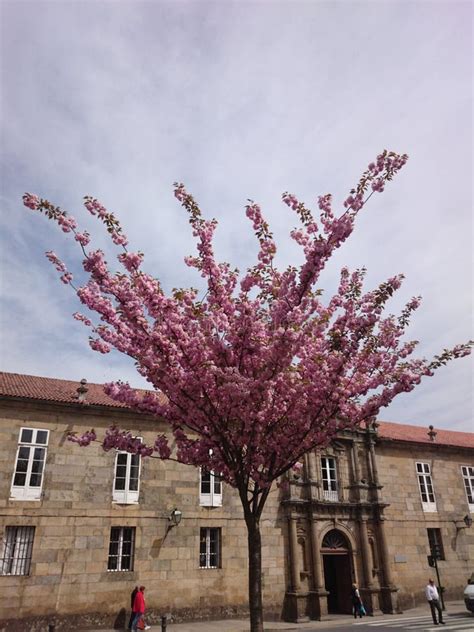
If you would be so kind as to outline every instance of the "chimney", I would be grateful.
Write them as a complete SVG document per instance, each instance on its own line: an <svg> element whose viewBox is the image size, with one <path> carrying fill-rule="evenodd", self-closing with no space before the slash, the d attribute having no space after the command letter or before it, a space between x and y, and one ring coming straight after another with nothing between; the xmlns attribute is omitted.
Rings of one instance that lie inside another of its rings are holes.
<svg viewBox="0 0 474 632"><path fill-rule="evenodd" d="M427 433L430 439L430 441L434 442L436 437L437 433L438 432L434 431L434 426L432 425L429 426L429 430Z"/></svg>
<svg viewBox="0 0 474 632"><path fill-rule="evenodd" d="M79 402L84 403L86 399L86 394L88 391L87 385L87 381L84 377L80 382L80 386L77 389L77 398Z"/></svg>

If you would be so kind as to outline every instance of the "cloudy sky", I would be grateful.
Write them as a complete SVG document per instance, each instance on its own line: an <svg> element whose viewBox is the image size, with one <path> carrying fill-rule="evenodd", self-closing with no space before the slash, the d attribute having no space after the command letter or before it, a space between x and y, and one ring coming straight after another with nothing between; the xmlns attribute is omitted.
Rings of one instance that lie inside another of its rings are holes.
<svg viewBox="0 0 474 632"><path fill-rule="evenodd" d="M114 353L103 357L89 350L86 330L70 317L79 305L42 254L52 248L74 268L75 245L46 220L21 207L22 192L33 191L67 209L98 234L95 246L106 245L99 227L82 210L82 195L92 194L119 215L133 247L146 253L146 269L160 278L166 288L198 283L195 276L182 262L183 256L195 252L185 215L171 193L174 180L184 181L207 215L218 218L217 253L242 269L253 264L257 246L243 211L247 197L259 202L277 237L280 266L301 261L300 252L287 236L296 220L279 198L287 189L312 206L318 194L332 192L338 206L370 161L385 147L410 154L410 161L383 195L376 195L364 210L354 234L334 258L321 281L329 294L342 266L367 266L369 286L401 271L407 280L391 306L394 311L413 295L422 294L425 300L411 327L411 337L420 340L419 353L427 356L472 337L472 132L471 3L423 1L239 2L80 1L1 1L2 36L1 297L2 338L1 369L76 380L103 381L122 378L141 386L131 362ZM472 431L472 361L464 358L443 369L414 392L402 395L380 415L381 419Z"/></svg>

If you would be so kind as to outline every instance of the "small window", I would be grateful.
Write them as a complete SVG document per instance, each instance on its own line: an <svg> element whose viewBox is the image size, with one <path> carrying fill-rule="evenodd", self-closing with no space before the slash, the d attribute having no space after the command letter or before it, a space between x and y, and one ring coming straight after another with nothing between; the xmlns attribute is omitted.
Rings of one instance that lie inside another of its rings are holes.
<svg viewBox="0 0 474 632"><path fill-rule="evenodd" d="M431 474L430 465L427 463L422 463L418 462L416 466L423 511L428 512L436 512L437 510Z"/></svg>
<svg viewBox="0 0 474 632"><path fill-rule="evenodd" d="M474 467L468 466L461 466L462 475L463 477L466 495L469 506L469 510L474 513Z"/></svg>
<svg viewBox="0 0 474 632"><path fill-rule="evenodd" d="M207 471L201 468L200 471L200 506L217 507L222 506L222 482L219 476L215 474L211 471Z"/></svg>
<svg viewBox="0 0 474 632"><path fill-rule="evenodd" d="M221 528L200 528L200 568L219 568L221 564Z"/></svg>
<svg viewBox="0 0 474 632"><path fill-rule="evenodd" d="M20 500L39 500L41 497L44 467L45 465L49 435L49 431L45 430L29 428L22 428L20 431L20 439L16 457L16 462L11 489L10 498Z"/></svg>
<svg viewBox="0 0 474 632"><path fill-rule="evenodd" d="M122 504L134 504L138 503L139 495L139 487L141 460L139 455L120 451L116 455L114 475L113 494L113 501Z"/></svg>
<svg viewBox="0 0 474 632"><path fill-rule="evenodd" d="M428 528L427 531L428 538L430 550L430 554L438 560L445 560L444 550L442 541L441 530L440 528Z"/></svg>
<svg viewBox="0 0 474 632"><path fill-rule="evenodd" d="M135 543L135 527L111 527L108 561L108 571L133 571Z"/></svg>
<svg viewBox="0 0 474 632"><path fill-rule="evenodd" d="M336 502L339 500L336 469L336 459L332 457L321 457L322 480L323 486L323 496L324 500Z"/></svg>
<svg viewBox="0 0 474 632"><path fill-rule="evenodd" d="M6 526L5 535L3 546L3 551L1 561L2 575L28 575L30 572L35 527L27 526Z"/></svg>

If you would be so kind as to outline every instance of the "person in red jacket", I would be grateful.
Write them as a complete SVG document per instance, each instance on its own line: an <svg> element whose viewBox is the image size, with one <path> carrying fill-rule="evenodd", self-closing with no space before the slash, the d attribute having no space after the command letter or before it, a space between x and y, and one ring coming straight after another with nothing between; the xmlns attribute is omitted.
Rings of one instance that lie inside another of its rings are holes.
<svg viewBox="0 0 474 632"><path fill-rule="evenodd" d="M144 594L145 588L144 586L140 586L138 591L135 596L133 608L134 618L132 624L132 632L138 632L138 624L140 620L143 616L145 612L145 603Z"/></svg>

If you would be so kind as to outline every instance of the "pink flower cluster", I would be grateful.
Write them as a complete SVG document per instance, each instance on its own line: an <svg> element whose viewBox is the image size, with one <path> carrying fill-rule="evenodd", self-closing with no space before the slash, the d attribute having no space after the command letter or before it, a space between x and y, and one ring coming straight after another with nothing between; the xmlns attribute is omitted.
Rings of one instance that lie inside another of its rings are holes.
<svg viewBox="0 0 474 632"><path fill-rule="evenodd" d="M158 280L140 270L143 254L124 252L117 257L124 270L119 275L111 272L102 250L88 252L82 264L89 280L76 291L82 303L99 315L101 324L94 328L90 346L102 354L113 348L134 359L141 375L152 385L156 392L141 393L123 383L108 384L105 389L110 397L136 410L165 420L174 436L173 451L164 433L158 436L153 446L146 446L128 433L113 427L106 432L103 449L121 449L147 456L154 455L212 469L233 486L246 486L249 496L267 493L273 481L291 468L299 469L302 455L318 446L325 446L341 429L353 429L374 416L400 393L412 390L422 379L450 360L470 353L469 343L445 351L431 361L411 358L417 343L403 339L412 314L420 304L419 296L411 299L398 317L383 314L388 302L401 285L402 275L395 276L369 290L364 288L365 270L342 269L338 292L323 303L317 284L321 273L333 253L351 235L358 214L374 191L380 192L406 162L406 156L384 151L372 162L346 200L339 216L333 211L331 195L319 196L320 232L310 210L293 195L285 192L282 200L298 215L301 225L292 231L292 237L303 249L303 264L278 271L274 265L276 246L258 203L250 202L245 208L258 241L257 261L240 279L236 270L216 260L213 243L216 221L203 219L199 206L182 184L175 183L175 196L186 210L197 245L197 255L186 258L186 264L197 269L206 282L206 294L200 298L194 289L176 289L167 297ZM117 219L93 198L85 198L88 210L102 219L114 243L123 246L126 242ZM25 205L41 211L64 227L63 212L44 200L25 193ZM75 318L92 327L90 319L76 313ZM51 260L64 273L61 263L51 254Z"/></svg>
<svg viewBox="0 0 474 632"><path fill-rule="evenodd" d="M100 219L104 219L107 217L108 213L107 209L96 199L88 196L84 197L84 205L87 210L94 216L97 214Z"/></svg>
<svg viewBox="0 0 474 632"><path fill-rule="evenodd" d="M25 206L33 210L38 210L38 209L40 205L40 198L36 195L28 193L23 194L23 202Z"/></svg>
<svg viewBox="0 0 474 632"><path fill-rule="evenodd" d="M57 219L58 224L60 225L63 232L67 233L73 231L77 228L77 224L76 220L72 217L64 213L59 215Z"/></svg>
<svg viewBox="0 0 474 632"><path fill-rule="evenodd" d="M79 436L76 435L76 433L69 433L67 439L72 442L77 444L82 447L90 446L90 443L96 441L97 437L95 430L92 429Z"/></svg>
<svg viewBox="0 0 474 632"><path fill-rule="evenodd" d="M65 265L53 251L47 251L45 254L49 261L55 266L56 270L63 273L60 277L60 280L65 284L69 284L73 281L73 276L67 269Z"/></svg>
<svg viewBox="0 0 474 632"><path fill-rule="evenodd" d="M82 232L84 233L76 233L75 236L75 240L79 242L84 247L88 245L90 241L90 234L86 231Z"/></svg>
<svg viewBox="0 0 474 632"><path fill-rule="evenodd" d="M92 326L92 321L80 313L79 312L75 312L73 315L74 319L84 323L85 325L89 327Z"/></svg>
<svg viewBox="0 0 474 632"><path fill-rule="evenodd" d="M121 451L125 451L145 457L152 456L154 449L143 443L141 439L133 436L130 432L121 430L115 425L111 425L106 431L102 444L104 451L109 451L113 449Z"/></svg>

